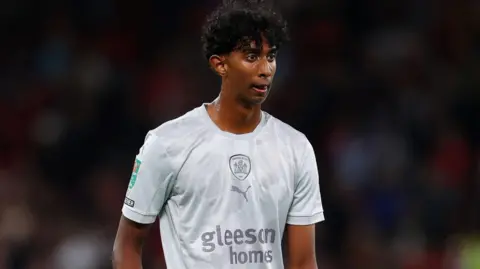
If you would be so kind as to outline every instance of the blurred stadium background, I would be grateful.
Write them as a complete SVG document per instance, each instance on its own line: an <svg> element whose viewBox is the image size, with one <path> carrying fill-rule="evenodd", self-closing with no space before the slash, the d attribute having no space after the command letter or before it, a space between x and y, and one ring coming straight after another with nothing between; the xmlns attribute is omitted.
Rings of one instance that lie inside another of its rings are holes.
<svg viewBox="0 0 480 269"><path fill-rule="evenodd" d="M480 263L480 147L480 2L472 0L317 0L313 1L275 0L290 23L292 42L281 50L275 88L264 109L305 133L314 145L318 158L321 188L327 220L318 226L318 259L320 269L480 269ZM26 0L2 0L0 7L2 39L0 46L0 269L110 269L110 252L135 154L142 143L147 130L215 98L219 90L219 80L209 69L201 54L200 27L206 14L218 4L217 0L156 1L96 0L42 1ZM154 226L145 251L145 269L164 268L158 227Z"/></svg>

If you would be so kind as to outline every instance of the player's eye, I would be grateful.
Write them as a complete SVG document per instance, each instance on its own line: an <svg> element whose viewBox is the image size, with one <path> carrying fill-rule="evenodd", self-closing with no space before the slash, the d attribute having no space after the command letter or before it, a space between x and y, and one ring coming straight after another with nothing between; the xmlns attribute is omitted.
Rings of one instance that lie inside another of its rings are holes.
<svg viewBox="0 0 480 269"><path fill-rule="evenodd" d="M248 54L247 57L247 61L253 62L257 60L258 58L258 56L254 54Z"/></svg>
<svg viewBox="0 0 480 269"><path fill-rule="evenodd" d="M273 54L269 54L267 57L267 60L271 62L273 62L276 58L276 54L275 53L271 53Z"/></svg>

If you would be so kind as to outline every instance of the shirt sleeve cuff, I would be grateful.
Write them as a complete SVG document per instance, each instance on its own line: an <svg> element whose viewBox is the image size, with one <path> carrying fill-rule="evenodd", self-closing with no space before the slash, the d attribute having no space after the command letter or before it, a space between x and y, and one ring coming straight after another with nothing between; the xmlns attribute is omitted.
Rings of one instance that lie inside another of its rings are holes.
<svg viewBox="0 0 480 269"><path fill-rule="evenodd" d="M323 212L319 212L311 216L288 216L287 220L287 224L292 225L311 225L325 220Z"/></svg>
<svg viewBox="0 0 480 269"><path fill-rule="evenodd" d="M157 216L155 215L145 215L140 213L125 205L124 205L122 209L122 214L128 219L133 221L137 223L144 224L150 224L155 222Z"/></svg>

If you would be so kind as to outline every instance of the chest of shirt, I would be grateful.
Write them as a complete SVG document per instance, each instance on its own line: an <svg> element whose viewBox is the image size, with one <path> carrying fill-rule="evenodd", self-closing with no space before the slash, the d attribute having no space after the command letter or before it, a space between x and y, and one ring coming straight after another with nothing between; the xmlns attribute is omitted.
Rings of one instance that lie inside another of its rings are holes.
<svg viewBox="0 0 480 269"><path fill-rule="evenodd" d="M212 139L211 141L199 145L190 151L177 176L173 193L179 198L178 202L184 204L194 203L201 201L208 200L212 203L259 203L275 205L277 207L288 207L290 202L293 198L295 170L292 159L287 148L276 143L257 140Z"/></svg>

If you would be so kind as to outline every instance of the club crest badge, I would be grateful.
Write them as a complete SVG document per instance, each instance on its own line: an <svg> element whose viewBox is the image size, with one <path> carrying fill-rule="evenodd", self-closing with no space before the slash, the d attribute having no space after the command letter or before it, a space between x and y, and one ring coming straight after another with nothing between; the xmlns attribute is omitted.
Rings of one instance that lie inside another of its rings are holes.
<svg viewBox="0 0 480 269"><path fill-rule="evenodd" d="M229 163L230 169L232 173L238 180L242 181L246 179L250 173L251 169L251 165L250 158L247 156L242 154L238 154L230 157Z"/></svg>

